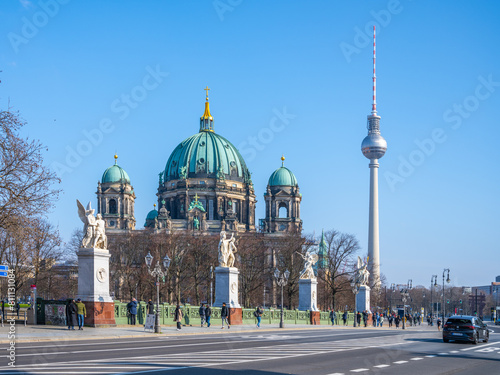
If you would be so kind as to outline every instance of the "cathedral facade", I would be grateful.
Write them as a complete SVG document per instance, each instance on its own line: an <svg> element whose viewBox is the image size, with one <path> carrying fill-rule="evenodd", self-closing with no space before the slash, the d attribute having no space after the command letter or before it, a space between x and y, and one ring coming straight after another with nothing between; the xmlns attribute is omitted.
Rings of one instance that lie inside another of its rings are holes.
<svg viewBox="0 0 500 375"><path fill-rule="evenodd" d="M171 232L177 230L198 232L202 234L218 233L223 230L235 233L252 232L257 231L277 235L281 233L299 232L303 229L300 214L301 197L297 180L292 172L284 166L284 157L282 157L282 166L271 174L264 197L266 208L265 218L256 222L255 211L257 202L250 172L243 158L235 146L228 140L215 132L207 93L204 112L200 119L199 132L185 139L173 150L165 166L158 175L157 205L147 214L144 226L150 230ZM115 154L115 164L105 170L97 189L98 209L106 223L108 233L115 235L128 231L136 230L136 221L134 212L135 194L128 174L117 163Z"/></svg>

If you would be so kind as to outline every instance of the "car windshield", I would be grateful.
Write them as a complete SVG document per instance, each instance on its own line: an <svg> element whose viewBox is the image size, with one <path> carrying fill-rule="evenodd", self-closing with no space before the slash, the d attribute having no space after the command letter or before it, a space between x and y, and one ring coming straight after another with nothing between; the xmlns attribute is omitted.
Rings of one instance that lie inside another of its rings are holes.
<svg viewBox="0 0 500 375"><path fill-rule="evenodd" d="M466 325L468 325L472 324L471 320L469 319L459 319L456 318L452 319L448 319L446 323L449 324Z"/></svg>

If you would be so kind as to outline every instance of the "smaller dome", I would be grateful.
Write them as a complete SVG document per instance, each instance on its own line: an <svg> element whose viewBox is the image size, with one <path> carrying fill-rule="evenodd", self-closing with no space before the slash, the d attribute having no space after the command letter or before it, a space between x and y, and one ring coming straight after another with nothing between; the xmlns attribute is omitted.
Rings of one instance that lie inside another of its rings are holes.
<svg viewBox="0 0 500 375"><path fill-rule="evenodd" d="M271 186L298 186L297 180L293 173L286 167L282 166L272 173L272 175L270 176L268 184Z"/></svg>
<svg viewBox="0 0 500 375"><path fill-rule="evenodd" d="M102 183L118 183L116 182L130 184L130 179L127 173L119 166L115 164L115 165L112 166L106 169L106 170L103 174L102 179Z"/></svg>
<svg viewBox="0 0 500 375"><path fill-rule="evenodd" d="M147 215L146 220L153 220L158 217L158 211L155 209L151 210Z"/></svg>

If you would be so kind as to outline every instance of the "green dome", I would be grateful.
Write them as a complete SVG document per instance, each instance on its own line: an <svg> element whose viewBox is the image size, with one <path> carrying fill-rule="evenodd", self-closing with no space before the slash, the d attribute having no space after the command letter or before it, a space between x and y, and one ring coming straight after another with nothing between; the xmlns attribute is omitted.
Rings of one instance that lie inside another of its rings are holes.
<svg viewBox="0 0 500 375"><path fill-rule="evenodd" d="M146 220L153 220L158 217L158 211L155 209L151 210L147 215Z"/></svg>
<svg viewBox="0 0 500 375"><path fill-rule="evenodd" d="M118 183L116 182L130 184L130 179L128 175L125 171L125 170L116 164L112 166L106 169L106 170L103 174L102 179L102 183Z"/></svg>
<svg viewBox="0 0 500 375"><path fill-rule="evenodd" d="M180 143L174 150L170 156L166 165L164 173L164 181L179 179L185 166L185 177L189 178L198 177L211 177L215 178L223 172L225 178L232 180L240 180L248 183L250 180L250 174L246 165L242 157L236 148L228 140L212 131L207 131L203 130Z"/></svg>
<svg viewBox="0 0 500 375"><path fill-rule="evenodd" d="M273 173L270 177L268 182L269 186L297 186L298 184L296 178L292 172L286 167L282 166L275 171Z"/></svg>

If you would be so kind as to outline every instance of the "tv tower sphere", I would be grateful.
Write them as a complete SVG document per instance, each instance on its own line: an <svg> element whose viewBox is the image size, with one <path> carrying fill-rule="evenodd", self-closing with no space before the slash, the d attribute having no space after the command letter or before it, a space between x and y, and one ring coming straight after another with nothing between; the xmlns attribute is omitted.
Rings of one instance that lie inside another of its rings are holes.
<svg viewBox="0 0 500 375"><path fill-rule="evenodd" d="M387 149L387 143L385 139L379 133L373 132L367 135L362 142L361 146L361 150L363 154L366 158L371 160L374 159L379 159L383 157Z"/></svg>

